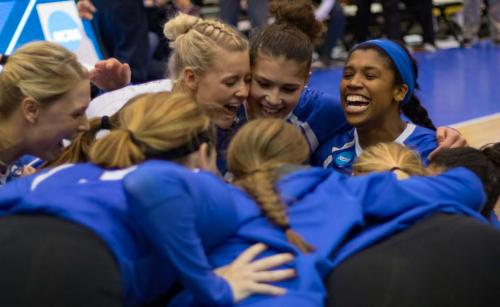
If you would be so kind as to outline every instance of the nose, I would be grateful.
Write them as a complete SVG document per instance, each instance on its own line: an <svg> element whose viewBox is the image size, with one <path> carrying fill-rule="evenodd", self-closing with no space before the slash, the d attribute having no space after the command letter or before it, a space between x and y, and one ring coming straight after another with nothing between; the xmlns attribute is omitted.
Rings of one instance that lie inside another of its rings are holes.
<svg viewBox="0 0 500 307"><path fill-rule="evenodd" d="M353 88L358 88L362 86L362 82L361 77L359 74L354 74L351 79L348 80L347 86Z"/></svg>
<svg viewBox="0 0 500 307"><path fill-rule="evenodd" d="M90 129L90 125L86 115L82 115L82 116L79 123L78 127L78 131L80 132L87 131Z"/></svg>
<svg viewBox="0 0 500 307"><path fill-rule="evenodd" d="M276 106L281 104L282 100L280 97L279 93L279 89L277 89L272 91L271 91L267 94L265 98L267 103L268 103L273 106Z"/></svg>
<svg viewBox="0 0 500 307"><path fill-rule="evenodd" d="M242 80L242 82L240 82L240 84L235 94L236 97L240 98L245 99L248 97L249 93L250 84Z"/></svg>

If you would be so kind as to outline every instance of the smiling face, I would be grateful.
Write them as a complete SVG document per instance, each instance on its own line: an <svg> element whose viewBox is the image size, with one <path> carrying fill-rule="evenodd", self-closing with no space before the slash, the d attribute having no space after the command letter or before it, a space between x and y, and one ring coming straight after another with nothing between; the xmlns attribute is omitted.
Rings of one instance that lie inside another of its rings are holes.
<svg viewBox="0 0 500 307"><path fill-rule="evenodd" d="M379 52L373 49L360 49L353 52L348 59L344 69L342 79L340 85L340 94L346 118L349 124L355 127L376 127L394 121L400 121L399 106L399 102L403 99L407 89L406 85L396 85L394 71L391 69L387 59L380 55Z"/></svg>
<svg viewBox="0 0 500 307"><path fill-rule="evenodd" d="M308 74L304 72L304 66L292 60L288 60L283 57L273 57L259 54L252 69L252 80L249 97L247 101L248 113L252 118L284 118L293 111L308 80Z"/></svg>
<svg viewBox="0 0 500 307"><path fill-rule="evenodd" d="M197 77L195 93L194 94L196 100L203 106L211 120L220 128L229 128L236 118L237 110L246 99L248 95L250 79L251 79L250 70L249 56L247 51L241 52L232 52L220 49L215 53L213 66L201 76Z"/></svg>
<svg viewBox="0 0 500 307"><path fill-rule="evenodd" d="M88 129L88 122L85 113L90 101L90 84L88 79L77 82L74 88L48 106L39 108L38 113L34 122L29 131L29 144L28 153L49 161L55 159L63 150L62 139L72 139L77 133Z"/></svg>

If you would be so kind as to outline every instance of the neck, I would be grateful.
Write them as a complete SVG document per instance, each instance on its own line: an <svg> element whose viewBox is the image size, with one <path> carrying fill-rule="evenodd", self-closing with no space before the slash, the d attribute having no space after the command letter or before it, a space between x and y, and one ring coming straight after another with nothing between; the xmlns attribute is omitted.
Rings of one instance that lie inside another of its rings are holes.
<svg viewBox="0 0 500 307"><path fill-rule="evenodd" d="M396 121L389 121L385 122L382 126L374 128L375 127L364 126L356 127L360 145L362 148L366 148L370 146L375 145L381 142L392 142L403 132L407 125L404 121L400 119Z"/></svg>

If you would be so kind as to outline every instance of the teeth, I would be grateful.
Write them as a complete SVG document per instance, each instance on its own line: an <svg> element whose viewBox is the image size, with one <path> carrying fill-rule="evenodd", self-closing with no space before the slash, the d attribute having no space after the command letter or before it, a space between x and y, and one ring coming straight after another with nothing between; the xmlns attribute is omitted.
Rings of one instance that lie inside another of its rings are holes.
<svg viewBox="0 0 500 307"><path fill-rule="evenodd" d="M270 109L272 108L263 107L264 112L271 114L275 114L279 112L281 110L279 109Z"/></svg>
<svg viewBox="0 0 500 307"><path fill-rule="evenodd" d="M349 102L360 102L367 103L370 101L367 98L359 95L349 95L346 97L346 101Z"/></svg>

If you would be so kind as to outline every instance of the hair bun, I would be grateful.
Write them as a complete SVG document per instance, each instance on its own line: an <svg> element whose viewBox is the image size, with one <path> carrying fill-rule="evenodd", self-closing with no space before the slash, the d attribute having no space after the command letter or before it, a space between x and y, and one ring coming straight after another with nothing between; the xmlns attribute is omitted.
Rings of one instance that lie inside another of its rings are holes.
<svg viewBox="0 0 500 307"><path fill-rule="evenodd" d="M164 33L165 37L172 41L174 41L180 36L186 33L193 28L193 26L199 22L200 18L182 13L180 13L167 22L164 26Z"/></svg>
<svg viewBox="0 0 500 307"><path fill-rule="evenodd" d="M313 43L317 43L322 37L325 29L322 23L316 20L314 13L314 6L310 0L273 0L270 4L269 9L270 13L276 18L276 24L285 24L295 26L305 33Z"/></svg>

